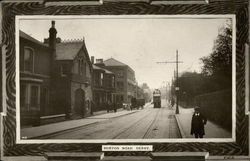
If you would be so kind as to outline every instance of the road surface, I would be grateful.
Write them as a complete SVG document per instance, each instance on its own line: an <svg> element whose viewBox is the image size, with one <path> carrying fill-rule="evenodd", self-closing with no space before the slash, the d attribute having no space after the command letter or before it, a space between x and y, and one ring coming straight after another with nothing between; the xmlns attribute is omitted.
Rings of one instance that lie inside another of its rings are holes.
<svg viewBox="0 0 250 161"><path fill-rule="evenodd" d="M41 137L41 139L147 139L176 138L180 138L181 136L174 113L170 106L165 102L167 101L162 100L162 108L153 108L153 105L150 105L139 111L134 113L114 118L106 119L102 121L95 123L72 129Z"/></svg>

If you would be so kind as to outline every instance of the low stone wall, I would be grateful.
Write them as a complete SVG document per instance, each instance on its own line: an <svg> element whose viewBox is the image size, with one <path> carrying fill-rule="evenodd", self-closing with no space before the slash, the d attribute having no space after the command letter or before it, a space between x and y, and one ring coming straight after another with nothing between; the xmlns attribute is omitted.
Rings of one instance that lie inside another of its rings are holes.
<svg viewBox="0 0 250 161"><path fill-rule="evenodd" d="M60 114L58 115L44 116L40 117L40 125L48 124L52 123L61 122L66 120L66 115L64 114Z"/></svg>

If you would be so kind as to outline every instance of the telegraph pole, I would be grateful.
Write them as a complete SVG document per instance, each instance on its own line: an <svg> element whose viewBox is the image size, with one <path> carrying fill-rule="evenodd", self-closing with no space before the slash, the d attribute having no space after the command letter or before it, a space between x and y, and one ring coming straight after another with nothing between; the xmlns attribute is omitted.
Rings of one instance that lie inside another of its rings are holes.
<svg viewBox="0 0 250 161"><path fill-rule="evenodd" d="M166 63L164 64L175 63L176 65L176 74L175 72L176 80L176 85L175 89L176 93L176 114L179 114L179 101L178 103L179 99L178 96L179 98L179 89L178 74L178 65L179 63L183 63L183 62L178 60L178 50L176 50L176 61L172 61L158 62L156 63Z"/></svg>
<svg viewBox="0 0 250 161"><path fill-rule="evenodd" d="M178 50L176 50L176 114L179 114L179 108L178 104L179 106L179 100L178 102L179 98L179 89L178 74L178 62L179 64L178 59Z"/></svg>

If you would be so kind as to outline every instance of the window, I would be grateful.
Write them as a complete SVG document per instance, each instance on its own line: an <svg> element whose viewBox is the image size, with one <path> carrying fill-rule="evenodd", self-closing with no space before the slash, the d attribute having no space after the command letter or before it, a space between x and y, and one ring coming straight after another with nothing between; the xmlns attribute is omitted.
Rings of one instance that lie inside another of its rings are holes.
<svg viewBox="0 0 250 161"><path fill-rule="evenodd" d="M97 86L99 86L99 77L98 73L94 73L94 84Z"/></svg>
<svg viewBox="0 0 250 161"><path fill-rule="evenodd" d="M103 80L104 82L103 77L103 73L101 73L101 78L100 76L101 80L100 78L101 83L101 87L103 84Z"/></svg>
<svg viewBox="0 0 250 161"><path fill-rule="evenodd" d="M66 76L67 74L67 65L66 64L62 64L61 67L61 76Z"/></svg>
<svg viewBox="0 0 250 161"><path fill-rule="evenodd" d="M31 93L30 100L31 98L30 103L30 105L33 107L37 107L38 105L38 86L31 86Z"/></svg>
<svg viewBox="0 0 250 161"><path fill-rule="evenodd" d="M124 85L123 82L117 82L117 87L119 90L123 90L124 89Z"/></svg>
<svg viewBox="0 0 250 161"><path fill-rule="evenodd" d="M115 78L116 77L112 76L112 85L111 85L114 89L115 85Z"/></svg>
<svg viewBox="0 0 250 161"><path fill-rule="evenodd" d="M43 88L43 92L42 90L43 94L42 96L44 97L43 100L45 105L48 105L49 103L49 92L48 88Z"/></svg>
<svg viewBox="0 0 250 161"><path fill-rule="evenodd" d="M26 99L27 95L26 97L27 91L26 85L21 85L20 88L20 104L23 108L24 107L26 103Z"/></svg>
<svg viewBox="0 0 250 161"><path fill-rule="evenodd" d="M83 73L86 77L87 75L87 64L88 63L84 62L84 70L83 68L84 73Z"/></svg>
<svg viewBox="0 0 250 161"><path fill-rule="evenodd" d="M78 63L78 74L81 75L81 60L79 58Z"/></svg>
<svg viewBox="0 0 250 161"><path fill-rule="evenodd" d="M33 50L29 48L25 48L24 51L24 71L33 72L34 59L34 55Z"/></svg>
<svg viewBox="0 0 250 161"><path fill-rule="evenodd" d="M84 71L86 70L84 69L85 67L84 61L85 60L81 59L81 75L85 75Z"/></svg>
<svg viewBox="0 0 250 161"><path fill-rule="evenodd" d="M118 77L121 78L123 77L123 71L118 71Z"/></svg>

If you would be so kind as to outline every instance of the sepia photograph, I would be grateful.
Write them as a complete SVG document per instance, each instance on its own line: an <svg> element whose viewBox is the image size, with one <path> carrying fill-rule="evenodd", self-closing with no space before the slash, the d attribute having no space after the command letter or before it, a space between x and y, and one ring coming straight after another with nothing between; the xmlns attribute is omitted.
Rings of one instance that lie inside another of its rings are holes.
<svg viewBox="0 0 250 161"><path fill-rule="evenodd" d="M250 3L246 0L135 0L28 0L2 0L0 4L0 58L1 88L2 94L0 98L0 160L8 161L91 160L151 161L166 160L227 160L244 161L249 160L250 121L249 116L249 20Z"/></svg>
<svg viewBox="0 0 250 161"><path fill-rule="evenodd" d="M235 17L231 15L170 16L162 15L129 15L125 16L16 16L16 94L17 140L24 143L29 141L42 142L54 142L58 141L77 142L113 141L124 142L142 141L149 142L153 141L162 142L205 142L209 141L224 142L235 140L236 114L236 61L235 46L236 40Z"/></svg>

